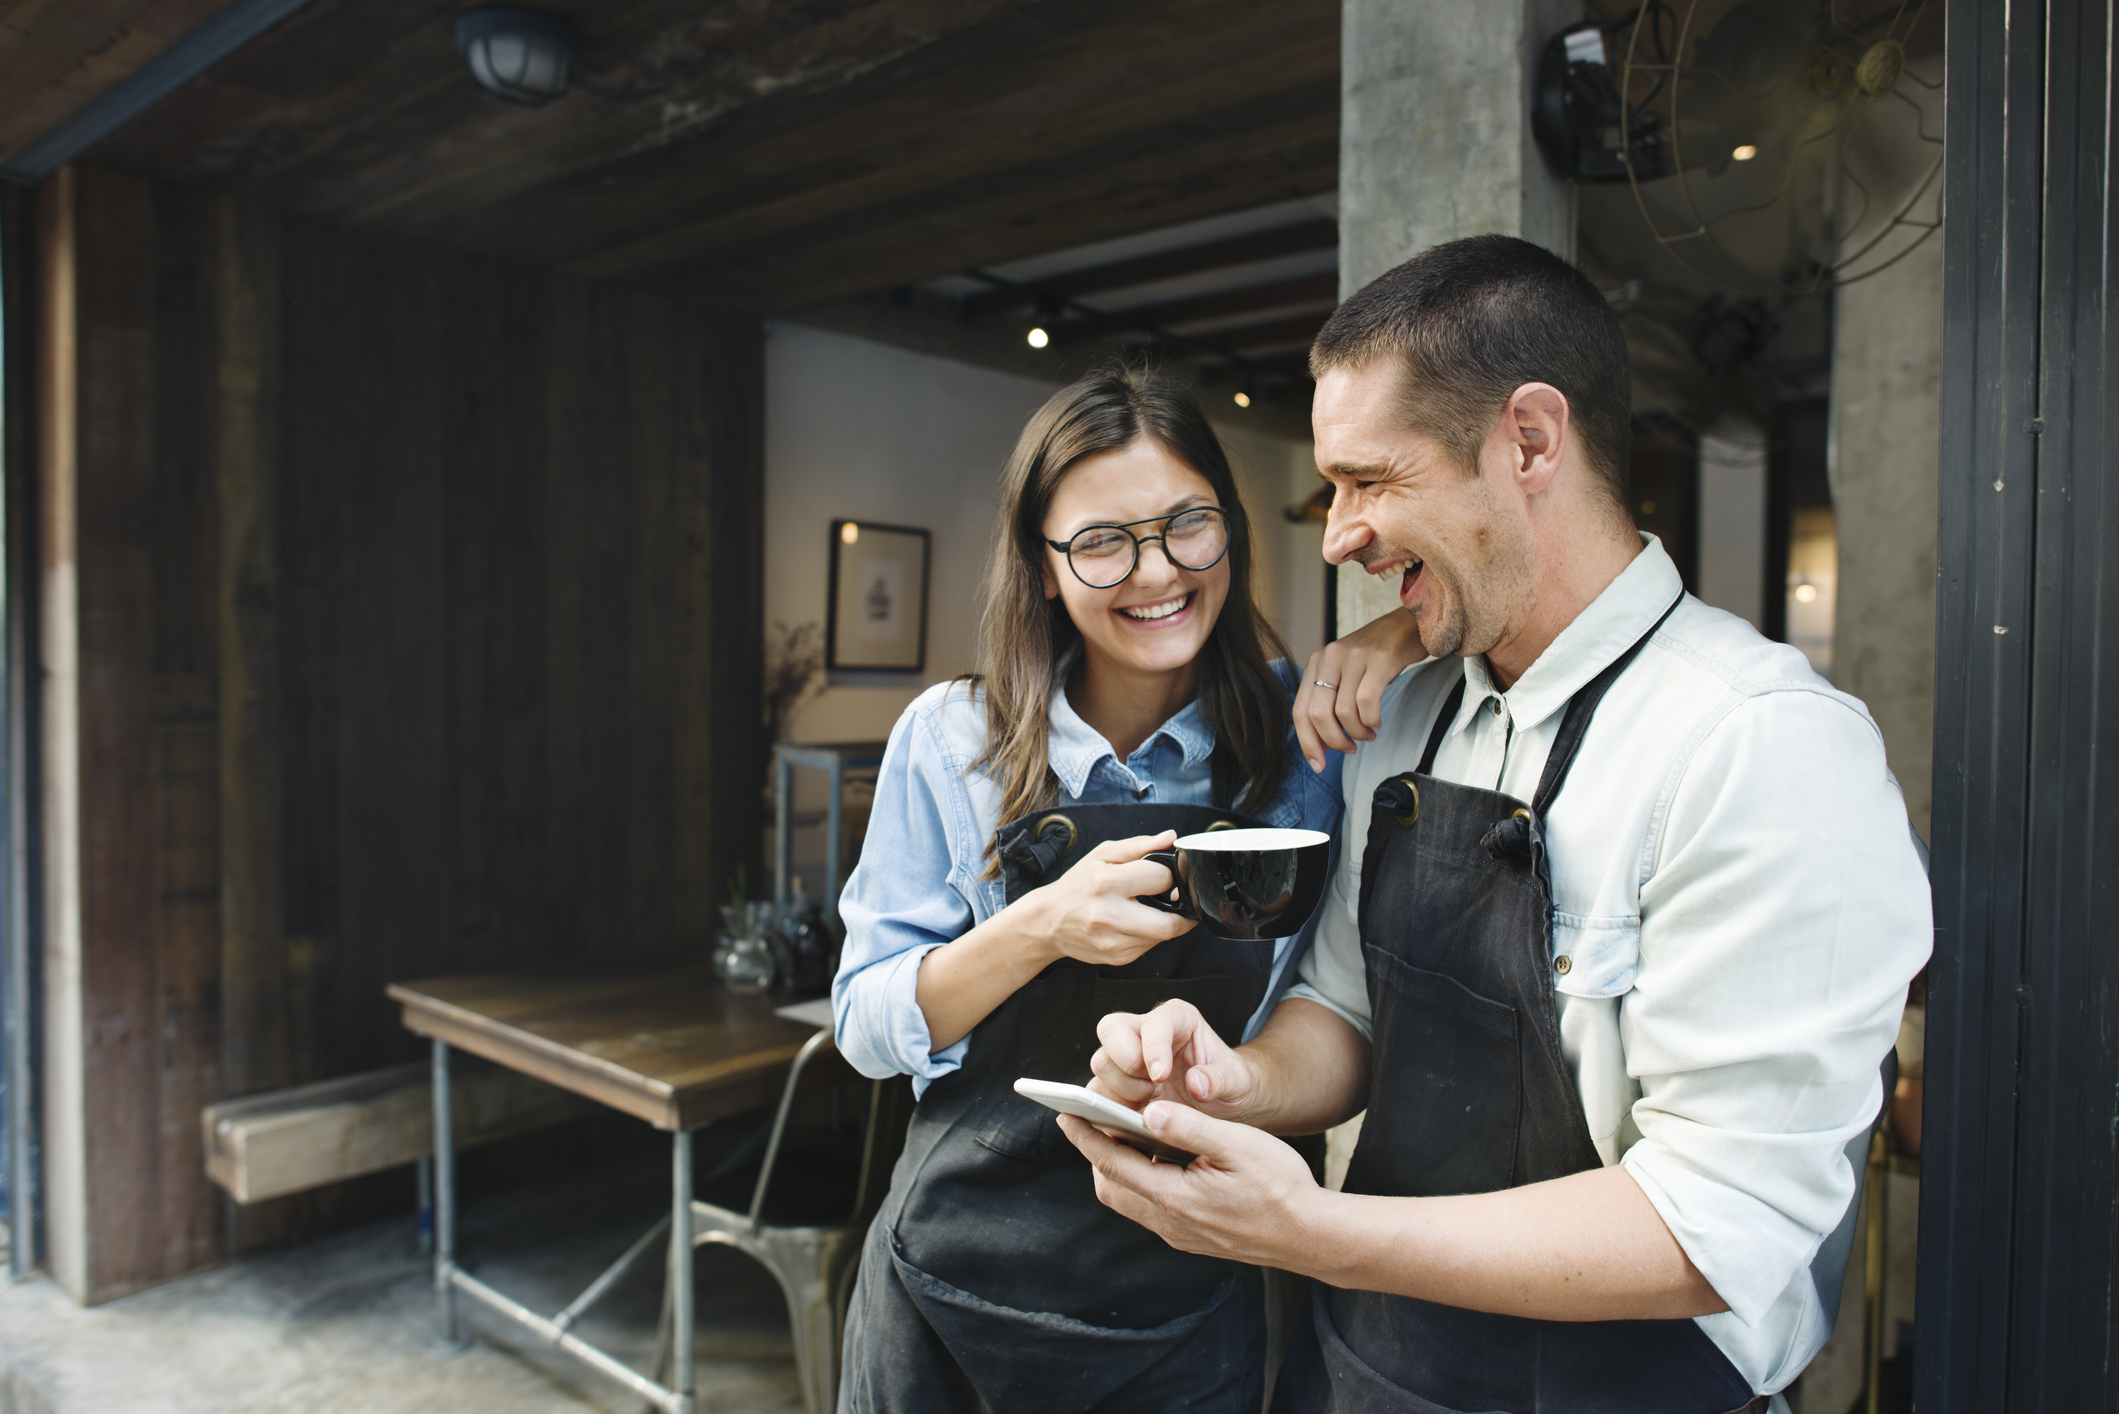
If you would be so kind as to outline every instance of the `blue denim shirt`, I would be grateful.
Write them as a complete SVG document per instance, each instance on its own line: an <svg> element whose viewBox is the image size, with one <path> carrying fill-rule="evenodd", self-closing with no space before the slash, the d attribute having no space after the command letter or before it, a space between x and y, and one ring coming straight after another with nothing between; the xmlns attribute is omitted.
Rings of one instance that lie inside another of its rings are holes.
<svg viewBox="0 0 2119 1414"><path fill-rule="evenodd" d="M840 909L846 933L833 994L838 1049L864 1075L911 1074L917 1091L961 1065L970 1037L936 1053L915 995L917 972L924 954L960 936L1004 907L1003 883L987 877L986 845L999 825L999 783L967 769L985 743L983 694L967 683L953 682L929 688L905 711L893 728L880 772L862 855L842 894ZM1049 759L1062 791L1060 805L1153 802L1212 805L1213 730L1196 701L1169 719L1122 763L1101 735L1078 716L1065 697L1063 663L1049 703ZM1258 816L1271 825L1337 832L1341 807L1338 769L1314 775L1300 755L1290 728L1282 788ZM1315 924L1278 944L1268 997L1246 1026L1246 1038L1256 1031L1291 981ZM1284 660L1272 666L1292 702L1297 669Z"/></svg>

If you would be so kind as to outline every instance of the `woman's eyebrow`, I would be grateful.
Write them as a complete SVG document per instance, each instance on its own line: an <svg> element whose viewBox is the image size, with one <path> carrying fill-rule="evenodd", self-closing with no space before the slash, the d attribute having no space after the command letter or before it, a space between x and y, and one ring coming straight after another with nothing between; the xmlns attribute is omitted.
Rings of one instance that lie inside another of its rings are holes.
<svg viewBox="0 0 2119 1414"><path fill-rule="evenodd" d="M1200 505L1219 506L1218 497L1207 493L1194 492L1168 504L1164 510L1145 519L1152 520L1173 516ZM1139 521L1125 522L1099 517L1084 517L1070 528L1066 536L1053 538L1068 538L1084 529L1101 525L1138 524Z"/></svg>

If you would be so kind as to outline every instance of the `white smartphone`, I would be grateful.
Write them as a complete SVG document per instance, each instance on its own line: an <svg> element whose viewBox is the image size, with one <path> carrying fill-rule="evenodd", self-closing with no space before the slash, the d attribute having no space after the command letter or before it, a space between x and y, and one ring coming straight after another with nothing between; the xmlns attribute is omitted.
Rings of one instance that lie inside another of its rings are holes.
<svg viewBox="0 0 2119 1414"><path fill-rule="evenodd" d="M1096 1125L1121 1142L1163 1160L1187 1165L1195 1156L1167 1144L1150 1129L1136 1112L1078 1085L1026 1078L1013 1082L1016 1093L1056 1111L1075 1115Z"/></svg>

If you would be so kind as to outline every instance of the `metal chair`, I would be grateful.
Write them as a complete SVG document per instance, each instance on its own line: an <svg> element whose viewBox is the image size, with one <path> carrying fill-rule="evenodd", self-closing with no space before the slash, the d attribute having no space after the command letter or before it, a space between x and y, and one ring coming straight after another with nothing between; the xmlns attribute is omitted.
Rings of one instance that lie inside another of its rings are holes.
<svg viewBox="0 0 2119 1414"><path fill-rule="evenodd" d="M852 1211L844 1221L818 1224L767 1223L764 1218L766 1198L787 1136L787 1124L805 1071L814 1057L834 1044L831 1030L821 1029L798 1051L784 1086L747 1211L740 1212L695 1198L692 1204L693 1246L716 1242L746 1253L769 1271L780 1285L789 1310L797 1375L809 1414L830 1414L835 1409L844 1318L863 1239L881 1199L908 1113L896 1100L904 1082L872 1081ZM671 1327L667 1298L656 1368L661 1369L669 1356Z"/></svg>

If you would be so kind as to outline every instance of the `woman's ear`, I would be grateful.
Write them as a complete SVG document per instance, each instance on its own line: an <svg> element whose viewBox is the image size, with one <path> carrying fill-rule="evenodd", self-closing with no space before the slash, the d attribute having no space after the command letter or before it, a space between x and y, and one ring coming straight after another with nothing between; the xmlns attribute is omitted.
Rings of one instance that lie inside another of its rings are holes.
<svg viewBox="0 0 2119 1414"><path fill-rule="evenodd" d="M1059 587L1056 577L1048 560L1040 565L1040 573L1044 596L1048 601L1057 597L1059 593Z"/></svg>

